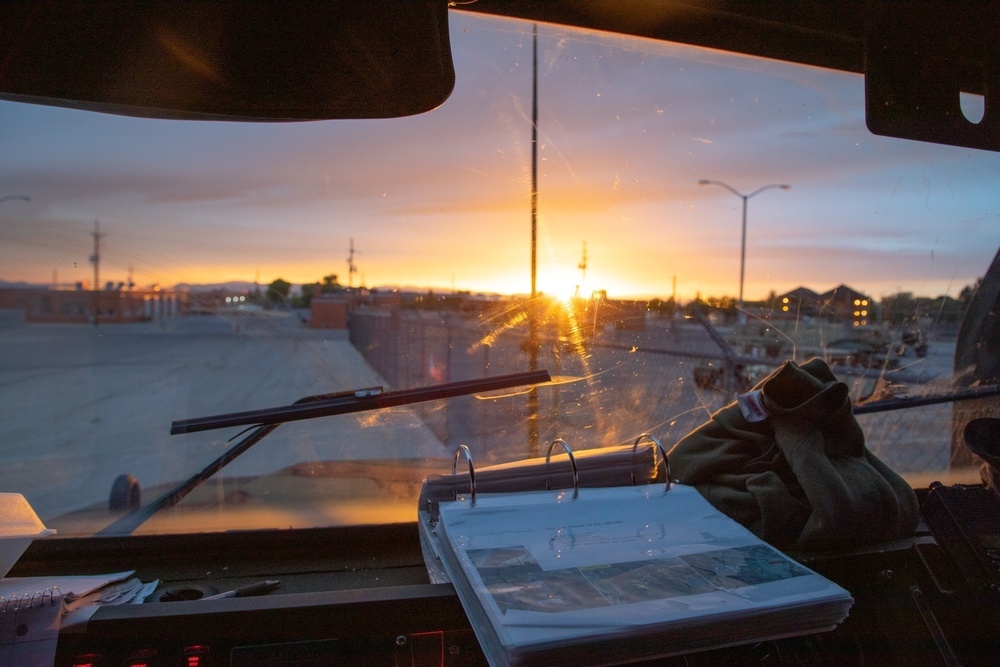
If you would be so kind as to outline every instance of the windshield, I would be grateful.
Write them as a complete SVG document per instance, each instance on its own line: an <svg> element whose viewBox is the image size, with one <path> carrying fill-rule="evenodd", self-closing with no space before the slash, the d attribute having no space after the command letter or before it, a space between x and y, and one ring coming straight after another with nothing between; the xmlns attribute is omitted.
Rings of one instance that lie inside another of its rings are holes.
<svg viewBox="0 0 1000 667"><path fill-rule="evenodd" d="M477 467L545 455L551 442L562 438L574 451L627 443L648 432L668 448L786 360L826 359L858 405L953 392L956 345L963 316L998 247L997 154L872 136L865 127L862 76L700 49L559 28L452 13L450 30L457 75L456 91L438 110L402 119L260 124L154 120L2 102L0 114L0 491L21 493L59 536L96 534L194 478L184 494L129 531L187 532L413 522L421 480L453 470L455 448L466 444ZM915 486L939 480L978 481L976 463L963 448L952 402L905 410L875 410L858 414L870 450ZM283 423L257 439L252 424L172 434L177 421L286 406L314 395L351 399L542 370L550 378ZM977 408L989 412L997 399L980 399Z"/></svg>

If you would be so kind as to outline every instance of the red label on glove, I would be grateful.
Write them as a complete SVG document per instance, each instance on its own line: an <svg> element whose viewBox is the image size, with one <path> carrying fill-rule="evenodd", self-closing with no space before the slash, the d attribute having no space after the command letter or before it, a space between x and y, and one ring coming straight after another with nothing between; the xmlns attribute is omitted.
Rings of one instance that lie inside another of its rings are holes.
<svg viewBox="0 0 1000 667"><path fill-rule="evenodd" d="M761 391L758 390L736 395L736 401L746 421L751 423L763 421L769 416L763 404Z"/></svg>

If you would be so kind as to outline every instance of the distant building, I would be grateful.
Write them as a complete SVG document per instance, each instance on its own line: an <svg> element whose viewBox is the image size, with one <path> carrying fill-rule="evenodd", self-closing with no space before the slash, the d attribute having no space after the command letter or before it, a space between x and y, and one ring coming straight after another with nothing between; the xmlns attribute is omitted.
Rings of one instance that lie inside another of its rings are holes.
<svg viewBox="0 0 1000 667"><path fill-rule="evenodd" d="M820 295L812 290L801 286L793 290L778 296L773 307L774 314L783 318L797 319L801 317L814 317L819 314L820 302Z"/></svg>
<svg viewBox="0 0 1000 667"><path fill-rule="evenodd" d="M842 284L827 292L819 294L805 287L800 287L776 297L772 309L772 317L779 318L797 319L801 317L816 317L831 320L847 322L858 328L875 324L875 304L871 297Z"/></svg>
<svg viewBox="0 0 1000 667"><path fill-rule="evenodd" d="M23 309L26 300L34 293L38 291L38 288L24 287L4 287L0 289L0 308L9 309Z"/></svg>
<svg viewBox="0 0 1000 667"><path fill-rule="evenodd" d="M177 298L171 291L150 289L134 290L107 289L101 290L33 288L21 291L18 305L24 308L26 322L64 323L88 323L92 322L112 324L140 322L177 315Z"/></svg>
<svg viewBox="0 0 1000 667"><path fill-rule="evenodd" d="M310 328L327 329L347 329L348 316L351 305L346 295L313 297L310 302L310 311L308 323Z"/></svg>
<svg viewBox="0 0 1000 667"><path fill-rule="evenodd" d="M842 321L850 321L856 327L865 327L875 323L875 304L870 297L845 285L841 285L819 296L821 306L819 315Z"/></svg>

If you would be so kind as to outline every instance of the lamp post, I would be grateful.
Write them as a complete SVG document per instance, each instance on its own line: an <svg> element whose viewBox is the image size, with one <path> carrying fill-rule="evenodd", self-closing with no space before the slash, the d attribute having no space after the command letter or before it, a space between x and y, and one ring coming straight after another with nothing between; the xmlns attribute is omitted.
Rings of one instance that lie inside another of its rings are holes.
<svg viewBox="0 0 1000 667"><path fill-rule="evenodd" d="M18 200L28 202L30 202L30 197L26 195L18 194L11 194L9 195L4 195L0 196L0 204L9 201Z"/></svg>
<svg viewBox="0 0 1000 667"><path fill-rule="evenodd" d="M742 193L726 183L718 180L700 179L698 185L717 185L727 190L742 199L742 221L741 244L740 271L737 313L738 320L741 324L745 322L745 316L743 308L743 296L745 265L747 222L747 204L749 199L766 190L778 188L788 190L792 187L787 184L771 184L763 186L747 194Z"/></svg>

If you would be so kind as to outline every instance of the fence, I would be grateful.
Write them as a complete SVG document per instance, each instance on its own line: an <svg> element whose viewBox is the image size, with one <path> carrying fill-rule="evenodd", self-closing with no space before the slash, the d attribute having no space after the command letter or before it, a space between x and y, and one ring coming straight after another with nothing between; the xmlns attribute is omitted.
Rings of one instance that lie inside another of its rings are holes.
<svg viewBox="0 0 1000 667"><path fill-rule="evenodd" d="M623 443L646 431L655 434L668 448L733 399L726 386L700 386L695 377L708 366L733 362L699 323L654 320L645 328L575 328L568 322L549 322L542 330L536 352L537 367L549 370L556 383L534 390L534 404L530 392L453 399L445 404L422 406L417 411L446 446L470 445L479 460L508 460L520 455L537 456L541 444L560 437L580 448ZM528 332L521 321L516 327L489 317L469 318L453 313L371 309L353 311L349 324L351 341L391 386L411 387L529 370ZM952 405L858 416L871 451L903 474L932 475L948 470L952 462ZM834 369L856 396L870 392L875 383L884 390L893 383L846 373L857 369ZM784 360L763 360L750 380L762 378ZM909 391L934 392L950 383L950 373L937 384L908 386ZM949 341L933 341L932 353L949 359Z"/></svg>

